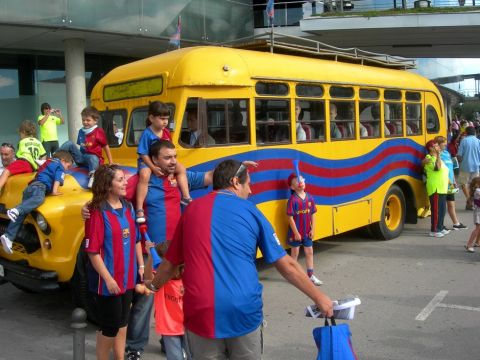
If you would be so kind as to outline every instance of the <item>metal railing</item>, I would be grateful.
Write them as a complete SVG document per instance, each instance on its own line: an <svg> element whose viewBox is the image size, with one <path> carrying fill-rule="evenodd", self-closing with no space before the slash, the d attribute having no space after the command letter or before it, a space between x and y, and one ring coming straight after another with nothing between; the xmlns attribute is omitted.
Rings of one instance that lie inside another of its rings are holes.
<svg viewBox="0 0 480 360"><path fill-rule="evenodd" d="M340 61L391 68L400 69L412 69L416 67L415 60L386 54L376 53L355 48L340 48L314 40L304 38L281 33L276 30L271 29L261 34L257 35L250 41L243 44L236 44L234 47L248 49L258 49L266 51L291 54L297 54L329 59L336 61Z"/></svg>
<svg viewBox="0 0 480 360"><path fill-rule="evenodd" d="M480 8L480 0L426 0L422 1L416 0L380 0L370 2L341 0L322 0L314 2L312 11L314 15L342 12L347 13L356 13L389 10L406 10L420 7L443 8L462 8L466 11L471 10L471 6ZM310 2L306 1L294 1L290 2L275 2L274 7L275 11L274 26L298 26L300 21L304 18L304 10L303 5ZM254 24L254 28L264 28L269 26L269 22L266 14L266 2L263 4L253 4Z"/></svg>

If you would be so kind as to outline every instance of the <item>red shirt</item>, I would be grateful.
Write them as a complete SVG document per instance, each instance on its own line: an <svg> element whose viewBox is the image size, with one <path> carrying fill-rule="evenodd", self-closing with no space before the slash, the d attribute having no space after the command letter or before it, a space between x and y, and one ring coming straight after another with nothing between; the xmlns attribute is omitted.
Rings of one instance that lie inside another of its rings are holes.
<svg viewBox="0 0 480 360"><path fill-rule="evenodd" d="M92 154L96 155L99 159L102 165L104 161L102 153L102 149L108 144L107 139L105 133L103 129L97 126L91 133L85 134L84 130L80 128L77 140L77 144L80 145L80 151L84 154Z"/></svg>

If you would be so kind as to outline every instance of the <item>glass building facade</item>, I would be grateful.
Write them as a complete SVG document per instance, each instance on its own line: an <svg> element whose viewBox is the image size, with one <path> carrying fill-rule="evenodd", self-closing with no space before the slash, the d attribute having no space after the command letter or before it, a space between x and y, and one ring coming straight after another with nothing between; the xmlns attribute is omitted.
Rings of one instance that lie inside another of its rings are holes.
<svg viewBox="0 0 480 360"><path fill-rule="evenodd" d="M219 44L253 36L253 21L251 0L51 0L0 0L0 26L18 27L18 32L24 32L27 39L30 29L45 29L46 34L54 29L72 30L79 34L83 32L103 34L122 35L134 38L133 44L141 45L143 39L157 39L163 43L159 51L168 49L168 40L175 33L179 17L181 18L181 35L182 47L206 44ZM45 41L45 51L24 47L20 48L2 47L2 43L9 45L8 41L0 42L0 105L2 109L0 142L18 143L17 129L21 121L27 119L36 120L40 113L40 105L47 101L52 107L61 109L67 122L67 102L63 45L61 37L54 43L39 36L39 42ZM95 83L107 72L113 68L141 57L130 50L128 56L123 55L121 45L117 52L106 54L88 53L88 39L85 45L85 79L88 98ZM67 124L58 127L60 143L68 139Z"/></svg>

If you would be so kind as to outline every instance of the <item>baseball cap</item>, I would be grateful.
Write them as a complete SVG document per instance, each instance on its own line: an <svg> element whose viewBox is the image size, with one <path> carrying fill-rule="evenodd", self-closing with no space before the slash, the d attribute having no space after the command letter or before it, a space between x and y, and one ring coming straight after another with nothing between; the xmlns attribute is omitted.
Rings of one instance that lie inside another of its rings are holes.
<svg viewBox="0 0 480 360"><path fill-rule="evenodd" d="M287 181L289 187L290 187L292 182L294 178L298 178L297 177L296 173L291 173L288 178Z"/></svg>

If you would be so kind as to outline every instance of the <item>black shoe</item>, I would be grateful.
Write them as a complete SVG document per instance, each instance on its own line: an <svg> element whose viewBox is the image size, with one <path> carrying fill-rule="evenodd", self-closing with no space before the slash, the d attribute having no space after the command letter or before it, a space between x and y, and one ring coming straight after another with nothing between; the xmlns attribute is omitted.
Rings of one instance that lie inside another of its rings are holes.
<svg viewBox="0 0 480 360"><path fill-rule="evenodd" d="M141 360L141 355L140 351L128 351L126 354L126 360Z"/></svg>
<svg viewBox="0 0 480 360"><path fill-rule="evenodd" d="M457 224L459 225L453 225L453 229L456 230L463 230L463 229L467 230L468 228L468 227L461 223Z"/></svg>

